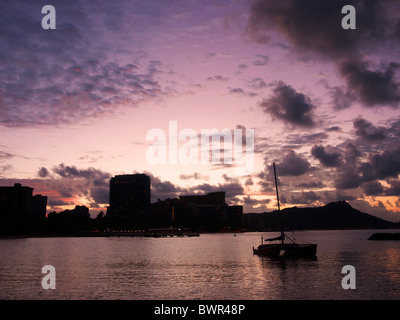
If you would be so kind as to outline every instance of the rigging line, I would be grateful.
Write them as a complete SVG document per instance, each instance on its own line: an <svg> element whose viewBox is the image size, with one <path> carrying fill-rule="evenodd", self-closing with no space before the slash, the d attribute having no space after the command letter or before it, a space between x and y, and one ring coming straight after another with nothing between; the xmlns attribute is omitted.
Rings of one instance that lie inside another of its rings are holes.
<svg viewBox="0 0 400 320"><path fill-rule="evenodd" d="M277 176L277 185L279 192L280 196L279 198L281 203L286 203L286 197L283 191L282 192L282 187L278 174ZM284 221L285 219L284 214L281 213L281 222L284 226Z"/></svg>

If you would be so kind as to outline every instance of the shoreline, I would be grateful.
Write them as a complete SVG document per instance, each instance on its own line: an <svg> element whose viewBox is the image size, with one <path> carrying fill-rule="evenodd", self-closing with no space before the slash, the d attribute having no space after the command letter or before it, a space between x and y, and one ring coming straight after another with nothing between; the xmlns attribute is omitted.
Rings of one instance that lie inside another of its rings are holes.
<svg viewBox="0 0 400 320"><path fill-rule="evenodd" d="M91 232L59 233L16 234L12 235L0 235L0 240L13 239L40 238L70 238L74 237L76 238L80 237L84 238L91 237L147 237L157 238L184 237L198 237L202 234L232 234L234 235L244 233L267 233L280 232L277 230L247 230L243 231L228 231L206 232L199 232L164 234L156 234L149 232L101 232L97 231ZM311 229L293 230L294 232L315 231L339 231L376 230L400 230L400 228L331 228L327 229ZM395 233L387 232L384 234L391 235Z"/></svg>

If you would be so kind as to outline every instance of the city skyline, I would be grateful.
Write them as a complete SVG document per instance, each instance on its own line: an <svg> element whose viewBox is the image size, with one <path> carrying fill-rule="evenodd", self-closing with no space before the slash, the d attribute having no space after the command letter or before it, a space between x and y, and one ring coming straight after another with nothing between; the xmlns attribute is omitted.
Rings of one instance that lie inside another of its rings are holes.
<svg viewBox="0 0 400 320"><path fill-rule="evenodd" d="M49 3L57 10L56 30L42 30L42 5L24 0L0 5L0 24L5 44L1 46L0 119L0 186L26 185L48 198L48 211L61 211L81 204L90 207L92 217L107 209L110 177L138 172L148 174L152 182L152 202L185 194L200 194L225 190L228 205L243 205L244 213L276 210L271 164L275 161L282 185L284 206L316 206L339 200L348 200L354 208L390 221L400 221L400 147L400 105L398 44L399 26L397 21L400 5L394 1L386 1L384 6L376 1L337 1L333 2L287 0L282 4L269 0L239 1L123 1L88 3L82 0L71 3L56 0ZM236 175L237 163L184 164L180 163L150 164L145 155L153 143L145 138L149 131L156 129L168 134L171 120L176 122L178 132L187 128L198 133L203 129L254 130L254 171L248 174ZM354 5L357 13L357 30L343 30L341 9L344 5Z"/></svg>
<svg viewBox="0 0 400 320"><path fill-rule="evenodd" d="M52 211L47 213L47 196L33 195L34 188L16 183L12 187L0 185L0 234L49 235L63 234L101 236L109 235L110 230L129 230L128 235L134 230L138 235L143 235L143 230L153 231L157 229L175 230L228 231L242 231L243 225L243 206L228 206L225 199L225 191L212 192L204 194L181 195L177 198L160 200L151 203L151 181L150 176L143 174L116 175L110 179L109 202L106 212L101 211L95 218L90 217L88 206L77 205L72 209L68 209L58 212Z"/></svg>

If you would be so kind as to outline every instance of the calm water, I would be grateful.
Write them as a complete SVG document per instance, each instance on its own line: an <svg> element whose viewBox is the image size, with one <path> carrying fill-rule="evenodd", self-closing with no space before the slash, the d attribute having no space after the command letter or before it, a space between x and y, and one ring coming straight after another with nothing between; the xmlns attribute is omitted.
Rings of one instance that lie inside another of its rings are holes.
<svg viewBox="0 0 400 320"><path fill-rule="evenodd" d="M296 239L318 243L317 260L274 260L253 255L251 247L259 245L261 233L223 234L203 234L199 237L189 238L135 238L131 237L91 238L37 238L0 240L0 299L172 299L242 299L246 300L287 299L400 299L400 241L368 241L367 237L378 230L358 231L313 231L296 233ZM40 272L44 265L53 265L56 270L56 290L44 290L40 284L44 275ZM356 270L356 290L344 290L341 285L343 275L341 271L344 265L353 265ZM263 233L267 237L276 235Z"/></svg>

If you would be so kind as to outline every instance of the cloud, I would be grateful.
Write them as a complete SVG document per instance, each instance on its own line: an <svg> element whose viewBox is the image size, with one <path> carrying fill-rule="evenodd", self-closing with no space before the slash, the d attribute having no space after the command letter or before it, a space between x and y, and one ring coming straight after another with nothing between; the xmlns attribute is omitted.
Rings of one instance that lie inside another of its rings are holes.
<svg viewBox="0 0 400 320"><path fill-rule="evenodd" d="M92 188L90 192L91 196L96 204L108 204L109 202L109 188L104 188L98 187L96 188Z"/></svg>
<svg viewBox="0 0 400 320"><path fill-rule="evenodd" d="M354 144L350 142L347 142L345 145L344 150L345 148L345 153L344 157L346 161L346 163L354 164L357 160L362 154Z"/></svg>
<svg viewBox="0 0 400 320"><path fill-rule="evenodd" d="M7 160L13 158L15 155L5 151L0 150L0 161Z"/></svg>
<svg viewBox="0 0 400 320"><path fill-rule="evenodd" d="M71 166L62 163L51 168L51 171L44 167L39 168L36 175L41 178L41 183L45 190L45 193L48 194L50 208L57 203L58 207L63 202L73 204L74 201L82 201L82 199L88 203L94 208L98 208L102 205L107 204L109 200L109 181L111 174L92 167L81 169L73 165Z"/></svg>
<svg viewBox="0 0 400 320"><path fill-rule="evenodd" d="M311 189L314 188L323 188L327 186L322 182L320 181L310 181L312 182L308 182L297 184L296 187Z"/></svg>
<svg viewBox="0 0 400 320"><path fill-rule="evenodd" d="M252 78L247 81L247 86L254 90L258 90L266 88L268 85L262 78L256 77L257 78Z"/></svg>
<svg viewBox="0 0 400 320"><path fill-rule="evenodd" d="M309 145L311 143L319 143L325 140L329 137L326 133L322 132L317 132L319 133L309 133L311 134L303 133L299 133L291 134L286 136L287 144L290 145L297 145L301 147L305 145Z"/></svg>
<svg viewBox="0 0 400 320"><path fill-rule="evenodd" d="M229 92L235 94L243 96L253 97L258 95L259 94L249 91L245 91L244 89L240 88L229 88Z"/></svg>
<svg viewBox="0 0 400 320"><path fill-rule="evenodd" d="M228 204L231 202L235 203L237 199L235 198L238 196L244 195L244 189L240 182L236 181L232 182L220 183L216 185L212 185L207 183L198 185L193 187L191 187L185 190L186 194L203 194L213 192L224 191L226 194L226 201Z"/></svg>
<svg viewBox="0 0 400 320"><path fill-rule="evenodd" d="M369 70L369 62L354 60L353 61L345 60L339 64L339 71L346 81L349 89L352 94L367 107L371 107L379 105L384 105L393 107L397 107L400 101L400 93L399 84L395 80L395 71L399 68L399 64L394 62L382 67L382 69L373 71Z"/></svg>
<svg viewBox="0 0 400 320"><path fill-rule="evenodd" d="M301 93L296 92L292 87L280 81L273 90L273 95L270 97L263 100L260 105L265 113L269 114L274 118L281 120L285 123L290 125L302 127L314 127L316 124L313 118L313 111L315 108L308 97Z"/></svg>
<svg viewBox="0 0 400 320"><path fill-rule="evenodd" d="M37 173L37 177L38 176L41 178L45 178L50 176L50 172L49 174L48 168L47 170L45 167L43 167L39 169Z"/></svg>
<svg viewBox="0 0 400 320"><path fill-rule="evenodd" d="M107 180L111 177L109 173L96 169L92 167L85 169L79 169L75 166L66 166L63 162L57 166L53 167L53 172L64 178L81 178L90 179L98 184L100 180L101 181ZM46 168L41 168L38 172L42 172Z"/></svg>
<svg viewBox="0 0 400 320"><path fill-rule="evenodd" d="M334 184L335 187L340 190L345 189L354 189L360 187L368 194L373 194L377 192L390 193L388 188L381 189L379 180L386 180L387 185L388 184L396 185L394 181L398 181L400 172L400 148L399 146L389 149L380 151L370 152L367 158L363 157L357 148L351 143L347 143L344 149L344 156L345 162L341 166L336 168L336 176Z"/></svg>
<svg viewBox="0 0 400 320"><path fill-rule="evenodd" d="M341 156L339 152L335 152L331 147L324 148L326 147L316 145L311 149L311 153L314 157L320 161L323 166L328 167L336 167L340 165L341 163Z"/></svg>
<svg viewBox="0 0 400 320"><path fill-rule="evenodd" d="M221 75L215 75L217 76L212 76L211 78L211 76L207 78L207 81L219 81L226 82L230 79Z"/></svg>
<svg viewBox="0 0 400 320"><path fill-rule="evenodd" d="M54 126L75 124L114 114L121 108L134 108L142 105L143 101L158 101L173 93L172 82L166 88L160 83L159 76L168 70L161 62L149 60L145 53L137 48L145 48L146 35L155 26L166 17L169 6L164 7L150 4L142 4L138 1L128 2L117 0L112 4L105 1L94 4L79 0L74 1L74 6L59 0L53 3L57 11L57 26L55 30L42 30L40 23L42 6L36 2L22 0L17 3L13 2L1 6L0 15L0 28L3 40L0 49L0 55L2 62L0 66L0 124L7 127ZM133 17L136 23L132 23Z"/></svg>
<svg viewBox="0 0 400 320"><path fill-rule="evenodd" d="M364 191L364 194L368 196L373 195L378 195L382 193L384 189L381 183L377 181L370 181L363 184L362 187Z"/></svg>
<svg viewBox="0 0 400 320"><path fill-rule="evenodd" d="M288 202L295 204L307 205L312 204L316 202L319 202L321 198L316 192L312 191L302 191L298 196L297 194L292 196L287 199Z"/></svg>
<svg viewBox="0 0 400 320"><path fill-rule="evenodd" d="M280 176L299 176L304 174L308 171L310 170L310 163L304 158L298 155L292 150L286 154L282 160L278 161L276 165L279 177Z"/></svg>
<svg viewBox="0 0 400 320"><path fill-rule="evenodd" d="M337 110L341 110L349 108L356 100L356 96L352 93L342 86L343 87L337 87L329 88L332 100L331 104L332 104L334 109Z"/></svg>
<svg viewBox="0 0 400 320"><path fill-rule="evenodd" d="M373 171L375 177L379 179L390 178L390 177L397 178L400 172L400 146L394 149L386 150L378 154L370 155L370 163L372 167Z"/></svg>
<svg viewBox="0 0 400 320"><path fill-rule="evenodd" d="M340 171L337 171L336 178L334 184L335 188L340 189L338 190L353 189L358 188L360 184L360 176L358 172L351 166L345 166L340 169Z"/></svg>
<svg viewBox="0 0 400 320"><path fill-rule="evenodd" d="M379 44L391 38L393 32L387 27L395 24L395 18L389 17L384 5L376 0L367 0L363 1L349 0L324 1L316 0L287 0L283 1L265 0L257 0L252 2L246 33L255 40L263 38L263 42L270 37L272 33L277 31L283 34L290 43L299 51L325 58L334 59L358 55L365 46L372 43ZM356 8L357 16L357 28L356 32L347 31L340 27L342 18L341 9L346 5L352 5ZM387 1L385 5L395 5L395 1Z"/></svg>
<svg viewBox="0 0 400 320"><path fill-rule="evenodd" d="M246 32L254 40L263 39L262 44L266 39L275 38L271 36L276 32L284 37L292 45L292 50L304 59L309 60L316 57L331 62L337 67L339 74L346 82L347 87L342 85L333 87L329 89L333 100L332 104L337 111L350 107L354 101L358 101L369 107L384 105L396 108L400 101L400 92L399 85L395 80L395 76L399 63L393 61L386 63L394 57L389 53L398 50L398 35L399 25L397 15L400 9L399 2L394 0L385 1L371 0L358 1L354 0L343 0L329 1L311 0L307 1L295 0L276 1L272 0L256 0L252 2ZM356 10L357 30L344 30L340 25L343 15L340 10L346 5L353 5ZM377 66L374 71L371 66L374 62Z"/></svg>
<svg viewBox="0 0 400 320"><path fill-rule="evenodd" d="M364 140L369 142L373 142L383 140L388 137L388 130L384 127L376 127L370 122L360 117L353 121L353 126L356 130L355 132L357 136L358 136Z"/></svg>
<svg viewBox="0 0 400 320"><path fill-rule="evenodd" d="M256 66L264 66L268 63L269 59L268 56L264 55L258 55L260 54L256 55L256 57L257 59L252 63Z"/></svg>

